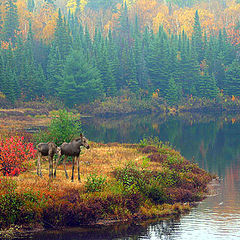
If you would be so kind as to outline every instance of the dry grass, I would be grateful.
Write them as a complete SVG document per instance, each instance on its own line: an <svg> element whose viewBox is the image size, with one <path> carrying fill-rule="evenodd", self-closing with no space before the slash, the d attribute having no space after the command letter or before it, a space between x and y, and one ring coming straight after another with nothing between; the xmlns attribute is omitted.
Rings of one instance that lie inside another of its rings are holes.
<svg viewBox="0 0 240 240"><path fill-rule="evenodd" d="M4 117L0 118L0 130L19 129L24 129L39 126L46 126L50 121L50 119L45 117L33 118L35 117L27 116L7 116L9 117Z"/></svg>
<svg viewBox="0 0 240 240"><path fill-rule="evenodd" d="M75 167L74 182L72 183L70 179L66 179L63 165L58 166L56 179L53 180L49 180L48 175L48 163L47 159L42 162L42 168L43 178L36 176L36 170L33 166L31 170L20 175L16 180L18 183L18 192L26 188L39 190L50 187L54 189L58 190L66 188L76 188L80 189L84 187L84 184L89 174L103 175L109 179L111 178L111 174L114 169L118 167L122 167L131 161L135 162L140 167L146 154L140 153L137 148L133 148L125 147L119 144L111 147L106 145L102 146L96 144L88 150L84 150L80 157L80 164L81 184L77 180L77 173L76 164ZM156 169L156 168L161 169L160 164L154 163L150 163L149 168ZM72 170L72 163L67 163L67 169L69 176L71 176Z"/></svg>

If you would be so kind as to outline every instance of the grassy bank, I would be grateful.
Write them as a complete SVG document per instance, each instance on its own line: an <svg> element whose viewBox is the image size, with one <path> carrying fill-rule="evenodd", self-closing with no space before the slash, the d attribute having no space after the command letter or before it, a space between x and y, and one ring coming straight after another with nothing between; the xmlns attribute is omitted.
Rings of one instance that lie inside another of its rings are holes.
<svg viewBox="0 0 240 240"><path fill-rule="evenodd" d="M47 162L43 162L43 178L36 177L34 159L30 160L29 169L17 177L1 177L0 198L0 226L6 229L13 225L20 225L27 228L31 227L55 228L73 226L100 224L111 222L122 222L132 220L142 220L150 218L163 217L174 215L178 215L191 209L191 203L202 200L205 196L207 191L207 185L213 177L195 164L183 158L179 153L169 146L157 141L143 141L140 145L117 144L101 144L91 143L91 150L85 150L81 157L81 171L82 183L72 182L65 179L63 166L59 166L56 179L48 180L48 167ZM67 165L69 171L72 165Z"/></svg>
<svg viewBox="0 0 240 240"><path fill-rule="evenodd" d="M112 97L106 98L100 101L98 100L94 102L87 104L82 105L78 107L79 112L85 114L89 114L98 116L102 116L123 115L137 113L159 113L172 114L189 112L204 113L202 114L210 113L214 114L231 113L240 113L240 99L233 96L226 96L221 93L218 97L213 99L201 98L190 96L183 98L176 103L169 104L167 101L162 98L155 95L152 97L146 98L142 98L138 96L134 95L129 95L117 97Z"/></svg>

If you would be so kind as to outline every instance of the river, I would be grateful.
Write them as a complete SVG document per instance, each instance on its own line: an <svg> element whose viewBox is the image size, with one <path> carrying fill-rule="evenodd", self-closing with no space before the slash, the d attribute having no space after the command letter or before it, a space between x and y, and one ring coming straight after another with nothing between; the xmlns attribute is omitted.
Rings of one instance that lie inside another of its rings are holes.
<svg viewBox="0 0 240 240"><path fill-rule="evenodd" d="M82 120L82 126L86 136L92 141L103 142L120 142L133 143L138 142L145 137L157 137L164 142L168 141L188 159L197 162L201 167L210 172L217 174L220 178L220 182L215 185L215 194L213 194L203 201L188 214L180 217L180 219L160 220L153 222L97 228L69 229L60 232L56 231L48 231L35 234L27 237L27 239L46 240L52 240L56 239L60 240L95 239L149 239L198 240L240 239L240 128L239 116L231 117L195 116L190 115L179 117L172 116L168 117L164 116L134 115L136 116L117 117L109 119L86 118Z"/></svg>

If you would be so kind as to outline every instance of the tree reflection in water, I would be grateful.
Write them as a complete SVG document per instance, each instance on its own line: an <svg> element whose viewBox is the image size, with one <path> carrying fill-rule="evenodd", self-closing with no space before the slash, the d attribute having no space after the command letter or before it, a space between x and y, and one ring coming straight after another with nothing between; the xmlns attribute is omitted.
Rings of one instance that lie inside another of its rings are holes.
<svg viewBox="0 0 240 240"><path fill-rule="evenodd" d="M136 223L103 227L95 228L97 227L89 228L71 228L61 231L46 231L33 234L23 237L23 235L21 239L47 240L111 240L116 239L126 240L149 239L171 239L172 234L175 232L179 225L175 223L180 221L171 219L169 220L158 221L157 223L151 223L149 226L149 222L144 222L137 224Z"/></svg>

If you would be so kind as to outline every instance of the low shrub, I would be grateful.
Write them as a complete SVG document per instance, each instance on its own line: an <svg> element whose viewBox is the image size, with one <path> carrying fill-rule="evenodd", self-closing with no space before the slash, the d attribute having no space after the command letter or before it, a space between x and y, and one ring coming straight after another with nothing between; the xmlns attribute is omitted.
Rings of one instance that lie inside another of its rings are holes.
<svg viewBox="0 0 240 240"><path fill-rule="evenodd" d="M156 181L152 181L151 183L146 185L146 191L148 198L150 198L154 203L159 204L165 203L169 201L168 196L167 196L165 187L160 182L155 180Z"/></svg>
<svg viewBox="0 0 240 240"><path fill-rule="evenodd" d="M169 201L169 203L180 202L190 202L196 200L193 197L193 192L191 190L180 188L172 187L174 188L169 188L167 189L167 193Z"/></svg>
<svg viewBox="0 0 240 240"><path fill-rule="evenodd" d="M55 144L59 146L60 145L64 142L69 142L75 137L79 136L81 132L81 123L79 117L74 117L73 113L69 112L65 109L61 109L61 110L53 112L51 121L46 130L41 130L37 133L34 135L35 141L36 143L43 142L47 142L51 141L55 142Z"/></svg>
<svg viewBox="0 0 240 240"><path fill-rule="evenodd" d="M151 162L155 162L162 163L166 161L167 159L167 155L163 154L151 154L153 155L149 155L148 158L149 158Z"/></svg>
<svg viewBox="0 0 240 240"><path fill-rule="evenodd" d="M35 158L36 152L34 148L32 143L25 143L23 137L9 137L11 138L7 138L0 141L0 172L2 172L4 176L15 176L22 172L26 171L27 167L27 163L30 159Z"/></svg>
<svg viewBox="0 0 240 240"><path fill-rule="evenodd" d="M147 181L142 171L140 170L135 166L130 163L123 168L115 169L113 173L116 179L123 184L124 190L127 192L137 192L142 189L144 189L145 182Z"/></svg>
<svg viewBox="0 0 240 240"><path fill-rule="evenodd" d="M35 221L41 217L41 210L45 203L46 203L46 199L42 195L40 196L39 194L27 189L26 191L20 193L16 192L17 185L15 181L9 177L1 178L0 193L0 225L7 226L14 224L31 223L29 222Z"/></svg>
<svg viewBox="0 0 240 240"><path fill-rule="evenodd" d="M86 192L98 192L103 190L106 185L106 177L100 176L95 175L97 174L90 174L87 178L86 185L85 183Z"/></svg>

